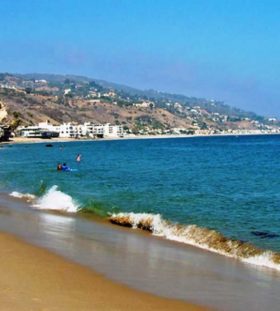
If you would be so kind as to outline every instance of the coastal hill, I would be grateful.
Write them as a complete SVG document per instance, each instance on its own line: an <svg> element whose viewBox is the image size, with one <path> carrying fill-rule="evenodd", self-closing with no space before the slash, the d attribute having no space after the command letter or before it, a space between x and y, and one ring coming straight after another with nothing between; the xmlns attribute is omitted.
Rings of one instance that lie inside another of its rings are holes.
<svg viewBox="0 0 280 311"><path fill-rule="evenodd" d="M127 132L138 134L182 133L186 134L203 133L207 134L237 131L262 131L275 132L279 131L280 122L274 118L267 118L254 113L231 107L220 101L210 99L198 98L149 90L140 90L126 86L80 76L68 75L36 74L17 74L1 73L0 78L0 122L15 128L19 125L33 125L46 120L54 124L65 122L76 122L80 123L87 122L121 124Z"/></svg>

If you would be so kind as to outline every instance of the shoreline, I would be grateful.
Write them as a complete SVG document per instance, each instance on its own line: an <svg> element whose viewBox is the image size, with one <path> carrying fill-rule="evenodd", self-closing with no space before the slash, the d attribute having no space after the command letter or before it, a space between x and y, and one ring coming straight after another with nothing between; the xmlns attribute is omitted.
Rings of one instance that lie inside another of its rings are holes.
<svg viewBox="0 0 280 311"><path fill-rule="evenodd" d="M1 309L14 311L37 310L93 310L183 310L197 311L210 310L205 307L201 307L184 301L170 299L160 297L139 291L107 279L101 275L88 268L70 261L43 248L38 247L28 243L12 235L0 232L1 258L0 305Z"/></svg>
<svg viewBox="0 0 280 311"><path fill-rule="evenodd" d="M254 260L254 256L252 254L248 257L241 255L248 248L252 251L254 250L256 256L264 255L272 260L270 256L278 256L280 253L274 250L259 247L254 244L246 243L244 247L242 241L222 234L222 233L217 230L211 229L194 224L197 230L197 235L201 234L202 231L205 234L217 234L218 238L217 242L219 247L215 249L212 245L205 242L201 244L194 239L184 240L184 236L176 235L172 237L163 234L159 235L154 233L153 229L148 226L152 218L156 216L155 214L149 214L151 218L147 217L140 218L139 222L133 220L129 214L135 214L135 218L137 219L137 213L130 213L120 212L120 215L116 214L114 217L102 216L93 213L83 212L81 211L72 213L67 211L42 209L34 210L38 211L45 212L51 215L56 215L66 217L75 217L106 226L110 228L130 234L141 235L141 236L157 238L168 244L190 248L227 258L234 262L234 261L253 267L255 269L262 268L270 270L275 273L280 271L278 263L263 263L257 260ZM25 197L24 193L22 197L13 196L8 193L4 193L16 202L20 202L25 204L30 205L32 199L28 198L29 194ZM235 244L234 253L230 251L226 252L228 249L227 243ZM173 228L176 232L176 223L170 221L168 226L173 225ZM221 250L222 243L220 242L219 237L224 241L225 250ZM191 226L190 224L180 224L181 228ZM146 227L141 225L141 223L145 223ZM162 218L163 222L168 220ZM133 222L135 227L133 229ZM240 253L238 257L238 252Z"/></svg>
<svg viewBox="0 0 280 311"><path fill-rule="evenodd" d="M207 137L211 138L212 137L228 137L251 136L268 136L272 135L273 136L280 135L280 133L244 133L234 134L228 133L230 134L214 134L208 135L204 134L190 135L138 135L130 136L130 135L122 137L110 137L94 139L95 138L65 138L61 137L55 138L46 138L48 139L38 138L15 137L8 141L0 142L0 144L14 144L37 143L52 143L50 142L56 143L79 142L87 142L92 141L96 142L101 141L131 140L152 139L161 139L184 138L196 138L203 137L203 138Z"/></svg>
<svg viewBox="0 0 280 311"><path fill-rule="evenodd" d="M258 303L265 302L271 286L279 288L278 275L273 271L254 268L210 252L157 237L149 237L145 231L132 231L125 227L118 227L111 224L69 215L26 209L27 203L19 199L11 199L5 194L0 204L1 221L0 242L3 258L9 262L17 260L13 267L1 265L2 280L6 281L8 271L15 279L15 284L19 286L31 282L33 287L24 293L24 297L30 297L30 293L37 292L37 287L33 283L40 284L41 280L32 277L44 273L43 280L49 284L39 291L46 292L54 285L64 290L65 273L67 275L66 286L71 283L71 287L67 289L62 293L67 298L65 309L60 307L55 309L43 298L38 298L46 304L32 308L34 302L29 300L28 309L19 308L3 307L3 310L62 310L143 310L210 310L244 310L244 306L251 305L250 311L255 310L251 304L254 295L249 294L256 291L260 298ZM38 257L36 252L27 254L25 249L19 252L15 248L10 259L12 249L8 240L8 246L3 246L1 238L1 231L8 232L8 236L16 237L19 242L28 245L59 258L65 263L72 263L72 268L66 269L61 265L61 271L56 271L59 264L50 257L43 261ZM88 276L86 283L81 286L75 286L80 267L98 277L98 281ZM86 301L86 305L77 305L71 309L72 303L67 295L70 291L73 299ZM25 266L21 267L21 263L26 261L26 255L28 260L32 258L30 266L39 268L26 270ZM0 310L2 306L1 292L5 292L8 285L0 280ZM22 288L16 288L13 294L17 299L21 299ZM60 300L60 289L47 293ZM270 309L275 310L276 297L269 300ZM102 291L101 295L93 296L97 288L92 288L92 284L97 284L98 288ZM266 284L268 290L263 292L264 287L253 284ZM76 234L74 228L81 228L82 223L86 225ZM107 301L110 297L110 304L105 306L102 301ZM182 287L183 291L176 292L176 286ZM160 301L150 301L149 297L154 297ZM100 279L104 281L101 286L97 283ZM126 304L119 307L119 303L123 303L124 298ZM90 220L96 224L88 226ZM240 299L237 307L235 299ZM142 302L138 309L138 299ZM125 297L119 302L119 296ZM45 268L52 270L45 273ZM46 297L52 301L52 296ZM9 288L14 288L13 283ZM235 297L233 302L230 297ZM18 277L19 273L24 276Z"/></svg>

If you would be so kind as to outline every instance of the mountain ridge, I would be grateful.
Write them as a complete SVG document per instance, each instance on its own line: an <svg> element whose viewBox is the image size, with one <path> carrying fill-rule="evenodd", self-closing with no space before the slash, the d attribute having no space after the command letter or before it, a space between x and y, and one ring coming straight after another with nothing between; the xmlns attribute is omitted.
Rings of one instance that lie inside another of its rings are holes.
<svg viewBox="0 0 280 311"><path fill-rule="evenodd" d="M206 101L212 101L204 97L189 96L184 94L172 93L164 91L160 91L153 89L143 89L135 87L120 83L108 81L103 79L97 79L81 75L65 74L56 74L40 73L36 73L18 74L16 73L12 75L26 77L36 79L43 79L50 80L54 79L58 81L62 82L66 79L71 79L81 81L88 81L86 82L94 81L102 86L106 88L111 88L123 91L133 95L140 95L148 97L163 98L169 98L171 97L175 99L182 100L191 99L195 100ZM225 106L230 108L247 114L253 115L259 115L253 111L249 111L229 105L225 104L220 100L213 100Z"/></svg>
<svg viewBox="0 0 280 311"><path fill-rule="evenodd" d="M238 108L232 107L220 101L156 91L152 89L148 90L143 90L112 82L76 75L65 75L38 73L20 74L0 73L0 99L7 109L8 116L5 121L11 124L19 124L28 125L47 120L55 123L68 122L106 122L118 124L122 124L128 132L141 133L149 133L153 132L160 133L179 131L187 133L195 133L201 131L212 133L217 133L234 130L273 130L279 127L279 121L274 118L268 118Z"/></svg>

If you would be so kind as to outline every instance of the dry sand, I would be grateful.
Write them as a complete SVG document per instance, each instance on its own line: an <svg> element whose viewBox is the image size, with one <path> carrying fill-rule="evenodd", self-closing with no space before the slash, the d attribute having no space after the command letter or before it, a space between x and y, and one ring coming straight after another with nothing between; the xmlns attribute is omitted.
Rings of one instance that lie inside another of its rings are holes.
<svg viewBox="0 0 280 311"><path fill-rule="evenodd" d="M87 268L71 262L44 249L36 247L4 233L0 233L0 257L1 261L0 270L0 310L14 311L18 310L23 311L69 311L73 310L77 311L90 310L131 310L135 311L140 310L206 310L206 308L199 307L185 302L162 298L141 292L111 281Z"/></svg>

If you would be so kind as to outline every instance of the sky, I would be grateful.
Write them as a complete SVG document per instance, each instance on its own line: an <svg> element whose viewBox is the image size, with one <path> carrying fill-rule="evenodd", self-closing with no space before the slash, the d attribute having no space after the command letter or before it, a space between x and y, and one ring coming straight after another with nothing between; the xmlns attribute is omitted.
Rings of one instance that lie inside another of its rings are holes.
<svg viewBox="0 0 280 311"><path fill-rule="evenodd" d="M227 104L268 116L280 116L280 1L266 0L108 0L0 0L0 72L76 74L123 84L143 89L152 89L223 101Z"/></svg>

